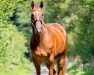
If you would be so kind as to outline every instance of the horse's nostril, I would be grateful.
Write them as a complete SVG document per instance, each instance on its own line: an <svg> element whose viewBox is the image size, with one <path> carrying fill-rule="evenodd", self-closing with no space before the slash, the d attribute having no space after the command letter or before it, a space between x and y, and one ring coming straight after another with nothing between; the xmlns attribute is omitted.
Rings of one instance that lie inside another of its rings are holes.
<svg viewBox="0 0 94 75"><path fill-rule="evenodd" d="M41 29L41 33L43 31L42 27Z"/></svg>
<svg viewBox="0 0 94 75"><path fill-rule="evenodd" d="M42 33L43 31L43 29L41 27L40 29L36 29L37 34L38 33Z"/></svg>

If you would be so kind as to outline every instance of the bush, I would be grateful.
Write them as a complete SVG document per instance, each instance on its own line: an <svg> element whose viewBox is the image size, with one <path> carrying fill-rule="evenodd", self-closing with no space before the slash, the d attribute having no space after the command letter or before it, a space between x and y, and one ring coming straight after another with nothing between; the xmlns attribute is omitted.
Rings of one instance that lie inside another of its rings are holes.
<svg viewBox="0 0 94 75"><path fill-rule="evenodd" d="M0 31L0 71L7 69L9 69L13 67L13 65L18 65L22 58L25 50L26 50L25 43L26 41L23 35L21 34L23 33L18 32L17 28L15 26L9 25L9 26L5 28L1 28Z"/></svg>
<svg viewBox="0 0 94 75"><path fill-rule="evenodd" d="M12 0L0 0L0 75L2 75L2 73L8 71L6 70L11 70L12 68L12 71L15 67L16 69L22 64L23 60L24 55L23 57L23 55L26 49L25 43L26 43L25 37L24 37L23 33L19 32L17 28L10 22L10 18L12 15L14 11L16 4L20 2L20 3L24 1L22 0L14 0L16 1Z"/></svg>

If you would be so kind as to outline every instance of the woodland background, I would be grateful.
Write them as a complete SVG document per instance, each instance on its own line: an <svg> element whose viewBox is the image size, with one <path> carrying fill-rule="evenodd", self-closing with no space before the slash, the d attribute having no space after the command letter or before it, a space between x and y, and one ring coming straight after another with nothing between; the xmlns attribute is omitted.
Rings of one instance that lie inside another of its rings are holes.
<svg viewBox="0 0 94 75"><path fill-rule="evenodd" d="M94 75L94 0L43 0L44 4L44 9L43 7L45 17L44 18L45 23L51 23L56 22L65 26L66 29L68 34L68 45L69 43L67 55L68 61L68 73L72 74L73 75ZM32 71L32 60L30 56L28 51L30 38L32 34L31 21L31 4L32 0L0 0L0 75L30 75ZM40 2L40 0L34 0L35 4L39 4Z"/></svg>

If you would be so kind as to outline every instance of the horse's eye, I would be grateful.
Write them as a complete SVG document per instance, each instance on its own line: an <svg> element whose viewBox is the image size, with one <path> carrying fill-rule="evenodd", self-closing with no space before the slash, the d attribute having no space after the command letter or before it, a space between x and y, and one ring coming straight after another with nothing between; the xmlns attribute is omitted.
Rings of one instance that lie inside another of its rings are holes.
<svg viewBox="0 0 94 75"><path fill-rule="evenodd" d="M42 15L43 17L43 14Z"/></svg>

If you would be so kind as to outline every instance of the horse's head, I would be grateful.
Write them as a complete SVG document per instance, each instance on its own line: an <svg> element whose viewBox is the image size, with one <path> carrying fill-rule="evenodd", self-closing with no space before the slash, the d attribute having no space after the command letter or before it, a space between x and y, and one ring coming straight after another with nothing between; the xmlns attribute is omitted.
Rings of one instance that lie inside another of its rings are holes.
<svg viewBox="0 0 94 75"><path fill-rule="evenodd" d="M32 13L31 18L33 25L34 31L37 33L42 33L43 32L43 28L42 30L43 26L43 19L44 17L42 9L43 5L43 4L42 0L39 6L35 6L33 0L31 4L32 10L31 15Z"/></svg>

